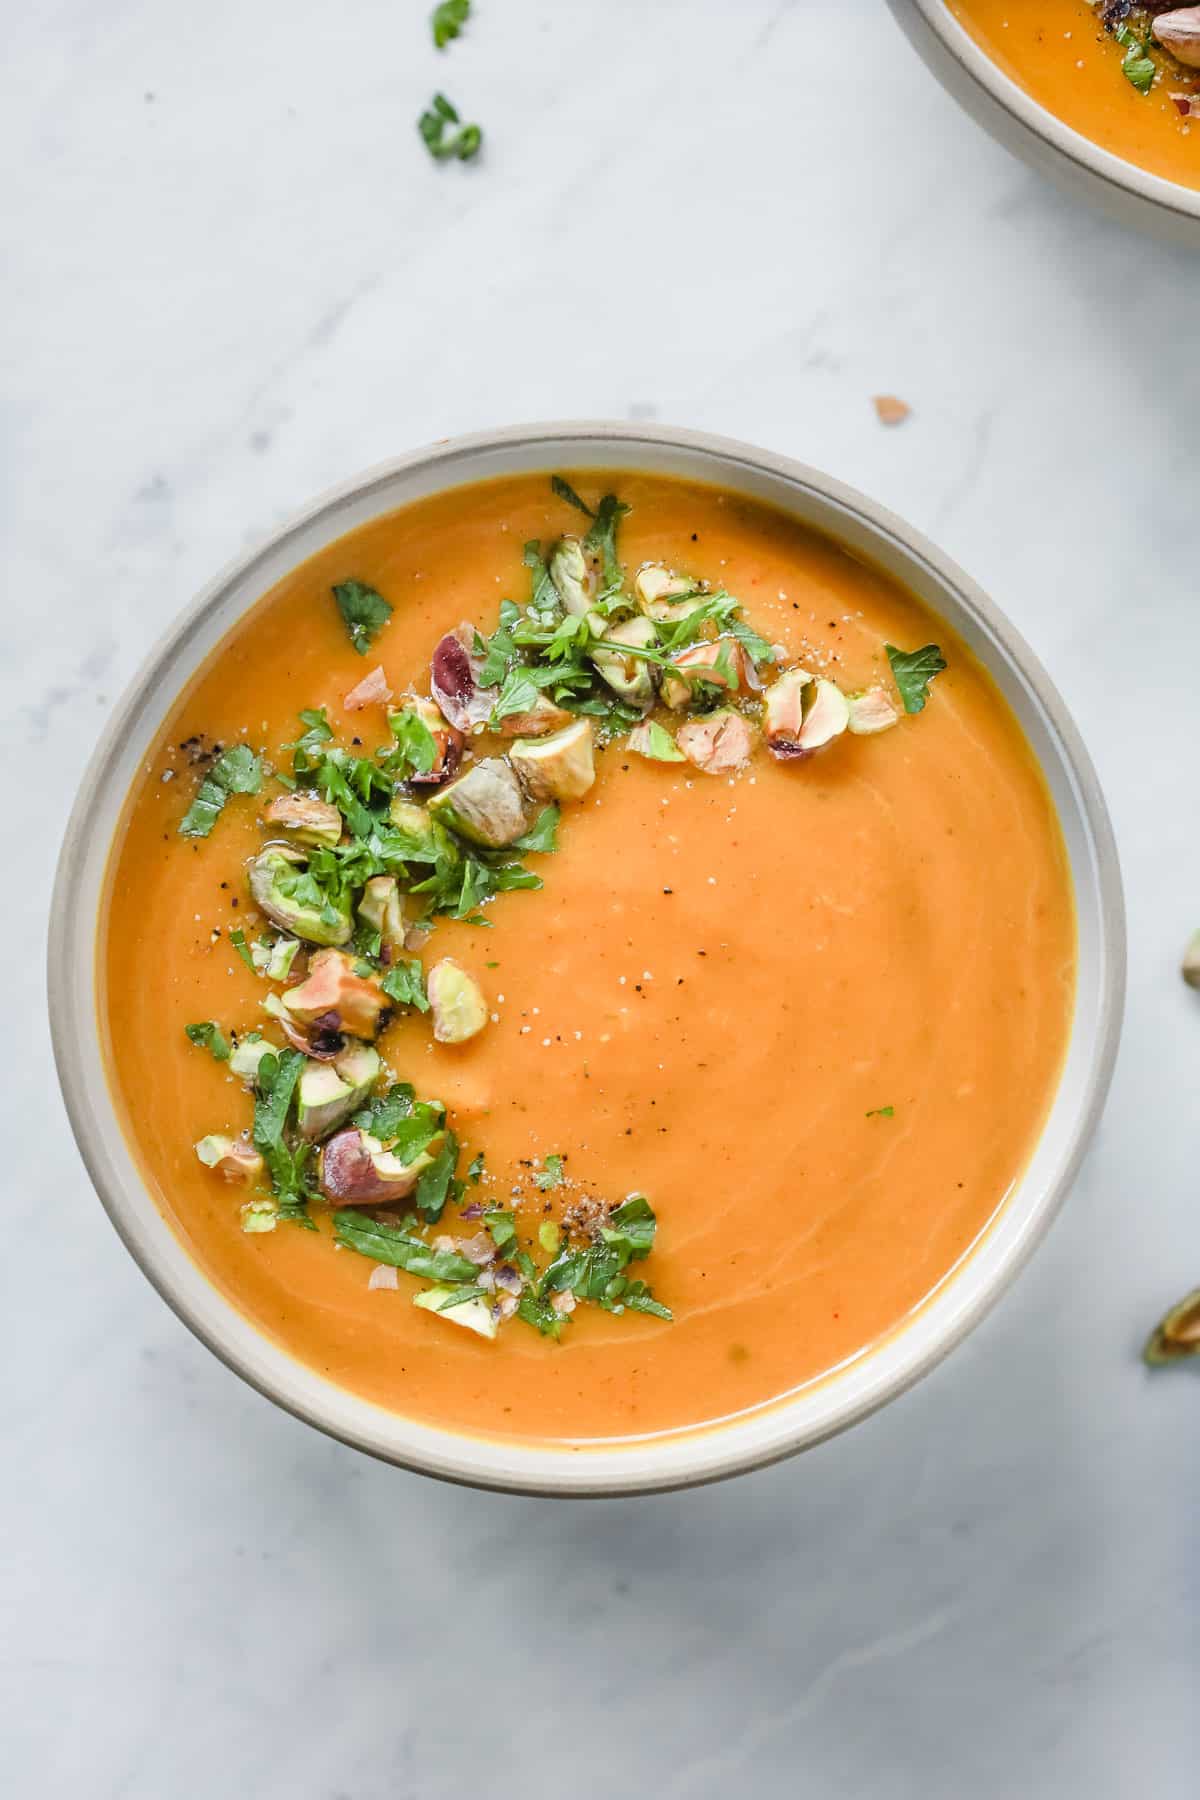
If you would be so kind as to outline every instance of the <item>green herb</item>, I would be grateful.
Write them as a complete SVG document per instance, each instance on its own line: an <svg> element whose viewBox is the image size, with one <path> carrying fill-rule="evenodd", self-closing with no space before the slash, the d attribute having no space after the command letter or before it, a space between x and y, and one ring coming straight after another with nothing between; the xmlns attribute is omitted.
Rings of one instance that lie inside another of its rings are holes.
<svg viewBox="0 0 1200 1800"><path fill-rule="evenodd" d="M467 1168L467 1178L473 1185L477 1185L480 1181L484 1172L485 1162L485 1152L479 1151Z"/></svg>
<svg viewBox="0 0 1200 1800"><path fill-rule="evenodd" d="M644 1196L635 1195L611 1212L607 1226L602 1228L601 1235L605 1242L620 1249L631 1260L638 1260L648 1256L653 1246L656 1229L656 1217L650 1203Z"/></svg>
<svg viewBox="0 0 1200 1800"><path fill-rule="evenodd" d="M461 1193L461 1185L454 1180L459 1151L458 1140L453 1132L446 1131L443 1143L430 1166L422 1171L414 1195L414 1202L418 1211L431 1223L438 1222L454 1189Z"/></svg>
<svg viewBox="0 0 1200 1800"><path fill-rule="evenodd" d="M551 853L557 850L557 833L560 817L559 807L552 804L542 810L530 830L514 841L513 847L526 852Z"/></svg>
<svg viewBox="0 0 1200 1800"><path fill-rule="evenodd" d="M505 600L500 603L498 629L486 642L477 632L475 636L475 651L482 661L474 674L478 687L493 687L502 681L516 653L512 630L521 621L521 610L511 601Z"/></svg>
<svg viewBox="0 0 1200 1800"><path fill-rule="evenodd" d="M551 487L556 496L584 514L590 519L594 519L596 515L565 480L557 474L551 477Z"/></svg>
<svg viewBox="0 0 1200 1800"><path fill-rule="evenodd" d="M654 721L649 721L645 728L645 736L636 747L641 754L649 759L667 762L682 762L686 760L682 752L678 750L674 737L662 726Z"/></svg>
<svg viewBox="0 0 1200 1800"><path fill-rule="evenodd" d="M550 1154L545 1159L543 1169L534 1175L535 1186L544 1191L555 1189L563 1184L563 1157L558 1154Z"/></svg>
<svg viewBox="0 0 1200 1800"><path fill-rule="evenodd" d="M434 1249L406 1229L366 1218L351 1209L336 1212L333 1219L335 1239L338 1243L376 1261L437 1282L474 1283L478 1272L475 1265L454 1251Z"/></svg>
<svg viewBox="0 0 1200 1800"><path fill-rule="evenodd" d="M741 645L755 663L774 663L776 659L774 647L740 617L733 616L729 620L727 626L728 631Z"/></svg>
<svg viewBox="0 0 1200 1800"><path fill-rule="evenodd" d="M443 94L435 94L429 108L421 116L418 122L418 130L430 154L437 160L457 159L463 161L470 160L476 156L482 144L482 130L477 124L468 124L447 136L447 126L460 126L459 114Z"/></svg>
<svg viewBox="0 0 1200 1800"><path fill-rule="evenodd" d="M231 1053L231 1047L217 1024L211 1021L207 1021L185 1025L185 1032L190 1041L197 1045L208 1049L217 1062L227 1062Z"/></svg>
<svg viewBox="0 0 1200 1800"><path fill-rule="evenodd" d="M610 493L602 498L591 527L583 540L584 547L601 555L605 590L620 589L623 579L623 570L617 554L616 543L617 530L621 519L631 508Z"/></svg>
<svg viewBox="0 0 1200 1800"><path fill-rule="evenodd" d="M244 932L239 926L230 930L229 939L231 945L239 956L253 972L257 972L252 953L248 945Z"/></svg>
<svg viewBox="0 0 1200 1800"><path fill-rule="evenodd" d="M419 959L400 959L390 966L381 983L383 992L398 1004L414 1007L425 1013L431 1008L425 990L423 969Z"/></svg>
<svg viewBox="0 0 1200 1800"><path fill-rule="evenodd" d="M432 36L436 47L442 50L449 43L457 38L470 15L472 0L441 0L431 15Z"/></svg>
<svg viewBox="0 0 1200 1800"><path fill-rule="evenodd" d="M445 1312L475 1299L490 1298L487 1291L477 1283L471 1284L463 1284L449 1291L435 1309L439 1312Z"/></svg>
<svg viewBox="0 0 1200 1800"><path fill-rule="evenodd" d="M389 622L393 608L376 590L361 581L350 580L333 586L332 592L339 611L349 633L353 647L361 655L367 654L378 632Z"/></svg>
<svg viewBox="0 0 1200 1800"><path fill-rule="evenodd" d="M929 682L947 667L938 645L930 644L910 653L901 651L889 643L884 645L906 714L918 714L926 704Z"/></svg>
<svg viewBox="0 0 1200 1800"><path fill-rule="evenodd" d="M298 715L306 730L299 740L281 747L293 751L293 767L297 775L311 774L319 767L323 751L321 747L332 738L333 732L323 707L319 709L302 709Z"/></svg>
<svg viewBox="0 0 1200 1800"><path fill-rule="evenodd" d="M380 753L380 762L390 775L403 779L413 774L422 775L431 773L437 760L437 743L428 725L414 710L403 710L389 714L389 725L395 744Z"/></svg>
<svg viewBox="0 0 1200 1800"><path fill-rule="evenodd" d="M669 1322L673 1320L673 1314L670 1309L655 1299L644 1282L636 1281L627 1285L621 1297L621 1304L629 1309L649 1314Z"/></svg>
<svg viewBox="0 0 1200 1800"><path fill-rule="evenodd" d="M178 827L179 834L191 837L208 837L230 794L239 793L257 794L261 788L262 768L259 758L244 744L237 744L221 752L215 759Z"/></svg>
<svg viewBox="0 0 1200 1800"><path fill-rule="evenodd" d="M289 1146L285 1133L294 1095L306 1058L295 1050L285 1050L263 1056L256 1071L257 1095L255 1102L252 1141L263 1156L278 1201L280 1218L315 1229L307 1211L307 1203L312 1189L309 1176L312 1145L303 1144L294 1149Z"/></svg>
<svg viewBox="0 0 1200 1800"><path fill-rule="evenodd" d="M391 1086L385 1093L372 1096L366 1107L354 1115L353 1123L386 1145L394 1139L401 1126L413 1113L415 1094L411 1084L399 1083Z"/></svg>
<svg viewBox="0 0 1200 1800"><path fill-rule="evenodd" d="M505 717L530 712L537 704L540 697L540 686L530 671L522 666L509 671L505 677L496 701L493 706L489 722L494 729Z"/></svg>
<svg viewBox="0 0 1200 1800"><path fill-rule="evenodd" d="M532 609L539 612L552 612L557 610L559 604L557 592L549 573L548 565L542 555L539 540L530 540L523 546L522 559L532 576L532 590L529 604Z"/></svg>
<svg viewBox="0 0 1200 1800"><path fill-rule="evenodd" d="M894 1117L894 1108L891 1104L883 1107L878 1108L867 1111L865 1116L868 1118L878 1117L890 1119Z"/></svg>
<svg viewBox="0 0 1200 1800"><path fill-rule="evenodd" d="M653 1210L644 1196L634 1196L610 1214L608 1224L602 1228L598 1240L582 1250L563 1249L543 1271L537 1285L538 1297L570 1289L578 1299L589 1300L619 1315L626 1307L669 1320L674 1315L654 1298L644 1281L632 1280L624 1273L630 1263L648 1256L653 1244L657 1224Z"/></svg>
<svg viewBox="0 0 1200 1800"><path fill-rule="evenodd" d="M495 1244L499 1254L508 1256L517 1246L517 1236L514 1212L499 1209L493 1209L483 1212L483 1221Z"/></svg>
<svg viewBox="0 0 1200 1800"><path fill-rule="evenodd" d="M547 1300L527 1289L519 1300L515 1316L536 1328L543 1336L559 1339L564 1319Z"/></svg>
<svg viewBox="0 0 1200 1800"><path fill-rule="evenodd" d="M1150 57L1129 54L1124 58L1121 66L1126 79L1143 95L1148 93L1155 79L1156 65Z"/></svg>

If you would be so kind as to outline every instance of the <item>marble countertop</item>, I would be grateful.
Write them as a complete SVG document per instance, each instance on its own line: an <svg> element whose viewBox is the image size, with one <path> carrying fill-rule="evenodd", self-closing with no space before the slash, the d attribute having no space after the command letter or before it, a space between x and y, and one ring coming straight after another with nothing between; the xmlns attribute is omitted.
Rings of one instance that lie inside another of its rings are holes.
<svg viewBox="0 0 1200 1800"><path fill-rule="evenodd" d="M0 140L12 179L3 226L6 331L0 353L9 649L0 672L10 831L4 971L15 1002L3 1095L9 1252L2 1265L5 1788L14 1795L95 1800L446 1800L477 1788L502 1795L841 1796L846 1800L1109 1800L1194 1793L1198 1724L1200 1389L1189 1371L1150 1379L1137 1361L1147 1324L1200 1274L1198 1008L1175 974L1181 943L1200 917L1195 684L1200 655L1196 261L1076 210L990 142L941 94L877 3L841 8L836 42L799 1L479 0L469 35L443 58L428 43L425 4L346 0L334 9L61 0L10 17ZM914 1392L845 1437L775 1470L688 1496L568 1506L447 1489L368 1462L273 1410L197 1345L139 1276L96 1205L64 1123L44 1023L42 952L47 896L65 817L99 727L151 639L215 568L333 480L443 434L529 417L656 418L739 435L830 469L927 529L993 593L1050 666L1091 745L1113 812L1128 885L1132 972L1127 1028L1107 1117L1071 1202L1029 1270L975 1337ZM479 166L431 166L413 120L439 85L489 134ZM905 397L913 417L886 431L869 404L878 391Z"/></svg>

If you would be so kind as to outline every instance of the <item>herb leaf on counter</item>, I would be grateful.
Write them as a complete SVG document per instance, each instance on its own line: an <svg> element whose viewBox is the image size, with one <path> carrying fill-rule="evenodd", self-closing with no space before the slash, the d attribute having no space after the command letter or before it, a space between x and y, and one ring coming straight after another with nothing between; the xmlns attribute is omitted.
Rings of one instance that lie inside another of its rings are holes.
<svg viewBox="0 0 1200 1800"><path fill-rule="evenodd" d="M435 47L442 49L459 36L470 15L471 9L471 0L441 0L431 15L431 28Z"/></svg>
<svg viewBox="0 0 1200 1800"><path fill-rule="evenodd" d="M461 161L471 160L477 155L482 143L482 130L477 124L467 124L446 137L447 126L460 126L459 114L445 96L439 93L434 96L429 108L421 115L418 124L419 133L431 155L437 160L457 159Z"/></svg>
<svg viewBox="0 0 1200 1800"><path fill-rule="evenodd" d="M888 642L885 649L906 714L916 714L923 710L927 700L929 682L947 667L938 645L928 644L913 652L904 652Z"/></svg>
<svg viewBox="0 0 1200 1800"><path fill-rule="evenodd" d="M392 607L373 587L354 579L333 586L332 592L339 611L349 633L354 649L361 655L366 655L378 633L392 617Z"/></svg>

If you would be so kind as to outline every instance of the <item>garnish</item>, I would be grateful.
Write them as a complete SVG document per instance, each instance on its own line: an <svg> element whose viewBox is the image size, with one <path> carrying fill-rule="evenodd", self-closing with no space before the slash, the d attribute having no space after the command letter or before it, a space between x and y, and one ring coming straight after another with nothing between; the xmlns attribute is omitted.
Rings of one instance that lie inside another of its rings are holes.
<svg viewBox="0 0 1200 1800"><path fill-rule="evenodd" d="M872 1118L877 1117L890 1119L894 1117L894 1106L888 1105L878 1108L868 1110L865 1115L868 1118Z"/></svg>
<svg viewBox="0 0 1200 1800"><path fill-rule="evenodd" d="M930 681L947 667L938 645L930 644L910 653L901 651L888 642L885 647L896 685L906 713L913 715L922 711L926 703Z"/></svg>
<svg viewBox="0 0 1200 1800"><path fill-rule="evenodd" d="M1200 1288L1192 1291L1166 1313L1149 1337L1143 1352L1144 1360L1152 1366L1163 1366L1200 1355Z"/></svg>
<svg viewBox="0 0 1200 1800"><path fill-rule="evenodd" d="M380 759L387 772L399 778L430 773L438 760L438 746L429 724L414 710L404 710L390 714L389 726L396 744L383 752Z"/></svg>
<svg viewBox="0 0 1200 1800"><path fill-rule="evenodd" d="M384 993L397 1004L414 1007L423 1012L428 1012L430 1005L425 990L422 965L418 959L402 960L393 963L382 977L381 984Z"/></svg>
<svg viewBox="0 0 1200 1800"><path fill-rule="evenodd" d="M563 478L556 474L551 477L551 487L556 496L584 514L590 519L594 519L595 515L592 510Z"/></svg>
<svg viewBox="0 0 1200 1800"><path fill-rule="evenodd" d="M672 735L656 721L651 720L639 725L629 736L628 747L648 759L669 762L682 762L687 760L678 748Z"/></svg>
<svg viewBox="0 0 1200 1800"><path fill-rule="evenodd" d="M418 123L418 130L430 154L437 160L457 159L461 161L471 160L477 155L482 143L482 130L477 124L462 125L460 129L447 136L447 127L460 125L459 113L441 93L434 95L431 105L421 116Z"/></svg>
<svg viewBox="0 0 1200 1800"><path fill-rule="evenodd" d="M535 1185L542 1191L552 1190L562 1185L564 1177L564 1160L561 1154L553 1153L545 1158L543 1168L534 1175Z"/></svg>
<svg viewBox="0 0 1200 1800"><path fill-rule="evenodd" d="M231 794L240 793L257 794L261 786L262 772L260 760L244 743L224 749L215 759L178 827L179 834L191 837L207 837Z"/></svg>
<svg viewBox="0 0 1200 1800"><path fill-rule="evenodd" d="M262 1155L276 1197L279 1218L316 1229L306 1210L311 1192L307 1176L312 1147L306 1143L291 1149L285 1137L285 1129L305 1060L303 1055L293 1050L284 1050L279 1053L266 1055L259 1061L256 1078L258 1087L252 1134L253 1144Z"/></svg>
<svg viewBox="0 0 1200 1800"><path fill-rule="evenodd" d="M364 1217L355 1211L345 1209L334 1213L333 1222L336 1242L374 1260L438 1282L466 1283L474 1281L477 1267L466 1258L451 1251L435 1249L418 1236L400 1227Z"/></svg>
<svg viewBox="0 0 1200 1800"><path fill-rule="evenodd" d="M485 1164L485 1153L481 1150L476 1155L468 1166L467 1173L467 1179L473 1185L477 1185L480 1181L484 1172Z"/></svg>
<svg viewBox="0 0 1200 1800"><path fill-rule="evenodd" d="M216 1023L209 1021L186 1024L185 1032L190 1041L197 1045L208 1049L215 1060L219 1062L228 1062L231 1052L231 1046Z"/></svg>
<svg viewBox="0 0 1200 1800"><path fill-rule="evenodd" d="M514 842L513 848L526 852L547 854L557 851L557 832L560 819L560 808L552 804L543 809L528 832Z"/></svg>
<svg viewBox="0 0 1200 1800"><path fill-rule="evenodd" d="M374 588L358 580L350 580L333 587L332 592L339 611L349 633L353 647L361 655L366 655L379 631L389 622L393 608Z"/></svg>
<svg viewBox="0 0 1200 1800"><path fill-rule="evenodd" d="M1146 53L1150 45L1126 24L1120 24L1112 29L1113 38L1127 51L1121 66L1126 79L1144 96L1153 84L1156 72L1156 64Z"/></svg>
<svg viewBox="0 0 1200 1800"><path fill-rule="evenodd" d="M243 931L239 926L229 931L229 942L238 955L252 971L257 972L253 956Z"/></svg>
<svg viewBox="0 0 1200 1800"><path fill-rule="evenodd" d="M435 47L442 49L459 36L463 27L469 18L471 10L471 0L441 0L431 15L431 27Z"/></svg>

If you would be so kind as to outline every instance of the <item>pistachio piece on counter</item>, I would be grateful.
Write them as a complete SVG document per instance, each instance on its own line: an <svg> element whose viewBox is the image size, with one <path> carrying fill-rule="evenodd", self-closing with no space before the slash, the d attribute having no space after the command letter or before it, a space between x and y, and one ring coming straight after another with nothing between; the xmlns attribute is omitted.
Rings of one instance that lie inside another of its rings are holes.
<svg viewBox="0 0 1200 1800"><path fill-rule="evenodd" d="M590 719L580 718L563 730L548 737L531 740L517 740L510 752L511 762L527 793L535 800L573 801L579 799L591 789L595 779L593 730Z"/></svg>
<svg viewBox="0 0 1200 1800"><path fill-rule="evenodd" d="M890 728L899 722L900 715L886 691L880 687L874 687L864 692L847 696L847 704L849 712L848 729L853 735L873 735Z"/></svg>
<svg viewBox="0 0 1200 1800"><path fill-rule="evenodd" d="M511 844L527 830L525 800L519 780L507 762L499 758L486 758L476 763L463 774L433 795L428 803L429 812L466 841L488 848L502 848Z"/></svg>
<svg viewBox="0 0 1200 1800"><path fill-rule="evenodd" d="M455 1044L465 1042L482 1030L488 1019L487 1004L481 989L473 977L447 957L428 970L426 989L430 1005L435 1037L440 1043Z"/></svg>
<svg viewBox="0 0 1200 1800"><path fill-rule="evenodd" d="M196 1155L203 1165L222 1175L227 1182L250 1186L261 1177L264 1167L263 1157L244 1139L236 1139L226 1135L210 1134L197 1142L194 1147Z"/></svg>
<svg viewBox="0 0 1200 1800"><path fill-rule="evenodd" d="M1181 965L1181 971L1184 981L1191 987L1200 989L1200 929L1193 933L1186 946Z"/></svg>
<svg viewBox="0 0 1200 1800"><path fill-rule="evenodd" d="M746 719L730 709L722 709L697 719L690 720L681 725L676 735L676 746L697 769L708 774L726 774L746 766L753 752L757 734Z"/></svg>
<svg viewBox="0 0 1200 1800"><path fill-rule="evenodd" d="M1153 1366L1160 1366L1200 1355L1200 1288L1192 1291L1166 1313L1149 1337L1143 1351L1144 1361Z"/></svg>
<svg viewBox="0 0 1200 1800"><path fill-rule="evenodd" d="M308 942L324 945L339 945L348 941L353 931L349 899L335 902L324 896L320 906L303 901L287 890L303 872L306 863L303 855L288 846L267 846L250 864L248 874L250 891L259 910L277 926Z"/></svg>
<svg viewBox="0 0 1200 1800"><path fill-rule="evenodd" d="M1200 6L1178 8L1158 14L1151 22L1151 31L1156 40L1180 62L1189 67L1200 68Z"/></svg>
<svg viewBox="0 0 1200 1800"><path fill-rule="evenodd" d="M336 846L342 836L343 820L338 808L314 794L298 791L277 796L265 807L263 817L267 823L280 829L294 842L313 847Z"/></svg>
<svg viewBox="0 0 1200 1800"><path fill-rule="evenodd" d="M478 1295L454 1302L455 1289L439 1285L421 1291L414 1296L413 1304L419 1308L430 1311L450 1322L466 1328L488 1340L496 1339L498 1330L498 1321L488 1302Z"/></svg>
<svg viewBox="0 0 1200 1800"><path fill-rule="evenodd" d="M336 1019L336 1029L361 1039L372 1039L378 1031L382 1015L388 1006L388 999L375 979L356 974L353 957L338 949L324 949L311 958L307 980L283 993L282 1006L291 1019L306 1027Z"/></svg>

